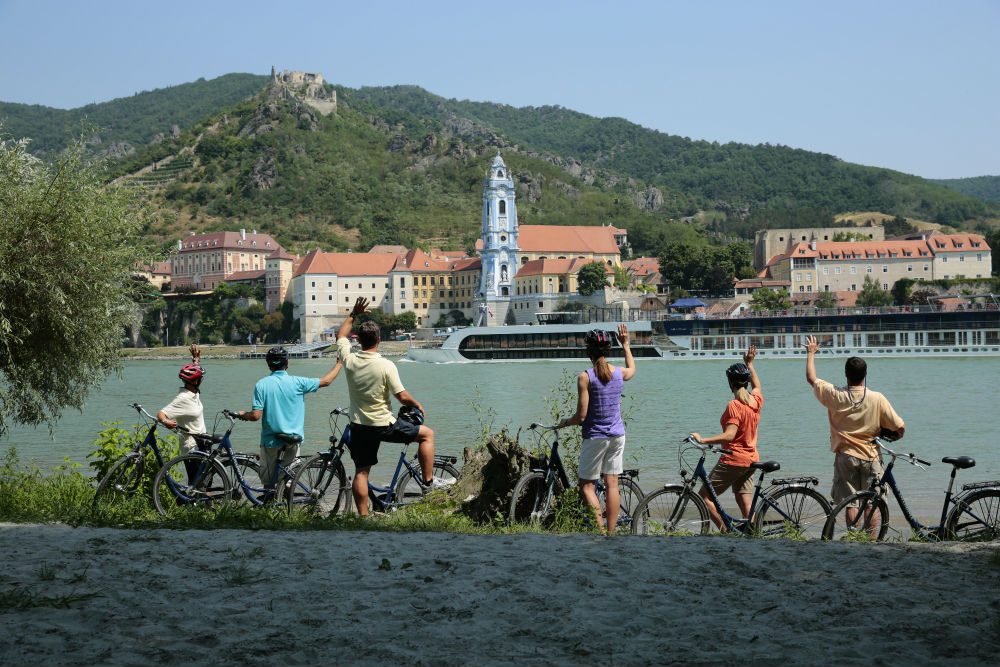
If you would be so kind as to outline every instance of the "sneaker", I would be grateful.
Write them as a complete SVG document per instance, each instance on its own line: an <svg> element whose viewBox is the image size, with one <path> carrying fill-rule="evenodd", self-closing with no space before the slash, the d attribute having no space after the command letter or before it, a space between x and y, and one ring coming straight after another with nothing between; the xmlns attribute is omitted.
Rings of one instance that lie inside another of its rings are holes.
<svg viewBox="0 0 1000 667"><path fill-rule="evenodd" d="M457 479L443 479L434 477L429 485L420 480L423 488L428 490L448 488L456 483Z"/></svg>

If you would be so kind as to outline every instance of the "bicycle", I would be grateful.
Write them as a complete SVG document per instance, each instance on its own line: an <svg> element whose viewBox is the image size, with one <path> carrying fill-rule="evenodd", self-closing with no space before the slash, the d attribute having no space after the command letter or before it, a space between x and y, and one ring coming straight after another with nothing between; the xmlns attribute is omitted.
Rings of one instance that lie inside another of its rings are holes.
<svg viewBox="0 0 1000 667"><path fill-rule="evenodd" d="M539 440L544 444L544 434L550 431L553 435L549 454L540 458L538 464L520 478L513 488L508 514L508 523L528 523L541 526L550 523L554 517L556 503L559 495L570 486L558 449L559 445L558 428L532 422L528 428L539 433ZM620 510L616 530L628 529L633 521L633 510L643 497L643 493L637 482L639 471L635 469L622 471L619 477ZM595 481L595 490L604 514L606 491L602 478Z"/></svg>
<svg viewBox="0 0 1000 667"><path fill-rule="evenodd" d="M924 470L932 464L912 454L902 454L891 450L880 437L871 442L892 458L881 475L872 480L869 490L854 493L837 504L826 523L823 533L823 539L884 541L890 524L888 506L886 502L886 487L891 490L907 522L918 538L933 541L953 540L968 541L994 540L1000 537L1000 480L965 484L960 492L952 495L958 470L975 467L975 460L969 456L943 457L941 462L952 465L952 469L940 516L940 523L935 526L925 526L913 516L902 495L892 471L897 458ZM848 509L855 506L856 510L852 519L848 517Z"/></svg>
<svg viewBox="0 0 1000 667"><path fill-rule="evenodd" d="M831 509L828 499L810 487L818 485L818 479L808 476L772 480L767 488L763 487L764 475L780 470L780 464L773 461L757 462L750 465L751 469L760 471L747 519L732 517L723 508L709 480L704 464L708 453L727 454L733 453L720 445L699 444L689 436L684 439L679 454L682 484L668 484L646 496L635 510L635 519L632 525L633 533L641 535L708 534L711 525L708 507L694 487L699 480L705 484L727 531L747 536L775 537L790 536L812 539L819 538ZM700 449L701 455L691 474L685 467L684 455L692 449Z"/></svg>
<svg viewBox="0 0 1000 667"><path fill-rule="evenodd" d="M142 419L148 423L148 430L144 439L136 443L131 451L115 461L99 482L95 492L92 508L95 512L114 505L125 499L133 497L142 490L147 462L146 451L151 451L160 470L166 463L156 438L157 420L138 403L132 403L129 407L135 409ZM255 469L257 464L253 455L234 453L222 463L232 471L237 470L246 471ZM213 435L192 433L179 428L171 429L182 436L190 436L194 438L200 451L208 448L216 441Z"/></svg>
<svg viewBox="0 0 1000 667"><path fill-rule="evenodd" d="M348 507L352 499L350 482L343 464L344 451L350 439L350 424L345 425L338 435L338 421L340 416L347 415L347 410L339 407L331 411L329 419L331 431L330 448L311 457L302 463L291 482L287 496L289 512L301 508L327 515L334 515ZM406 458L406 450L411 443L405 443L402 447L392 479L388 486L378 486L369 481L368 485L370 510L382 512L394 510L422 499L427 490L422 483L422 471L415 457L411 459ZM438 479L453 483L460 473L454 466L458 459L454 456L434 455L433 476Z"/></svg>
<svg viewBox="0 0 1000 667"><path fill-rule="evenodd" d="M260 479L258 456L234 452L230 437L238 417L234 411L222 410L217 415L213 431L217 431L220 419L225 418L230 423L222 436L207 436L207 441L216 447L207 452L195 451L175 457L162 466L157 473L153 483L154 506L161 515L166 515L173 506L206 506L218 508L243 497L253 506L261 506L276 500L282 500L286 485L293 477L296 464L286 467L281 461L287 448L301 442L301 436L293 434L274 434L281 443L269 487Z"/></svg>

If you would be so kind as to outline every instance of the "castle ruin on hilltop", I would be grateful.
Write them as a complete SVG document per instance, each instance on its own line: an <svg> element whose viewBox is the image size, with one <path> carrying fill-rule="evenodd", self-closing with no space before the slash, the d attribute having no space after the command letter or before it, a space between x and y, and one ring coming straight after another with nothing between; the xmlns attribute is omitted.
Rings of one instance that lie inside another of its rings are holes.
<svg viewBox="0 0 1000 667"><path fill-rule="evenodd" d="M285 70L280 73L272 66L270 83L272 94L276 93L284 98L300 100L317 111L324 116L337 111L337 99L336 90L327 90L324 81L323 74Z"/></svg>

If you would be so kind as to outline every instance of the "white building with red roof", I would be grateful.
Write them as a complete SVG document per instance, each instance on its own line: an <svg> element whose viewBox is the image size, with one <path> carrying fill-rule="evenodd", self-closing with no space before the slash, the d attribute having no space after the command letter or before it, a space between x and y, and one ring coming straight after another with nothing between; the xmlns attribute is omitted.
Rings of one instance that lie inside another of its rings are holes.
<svg viewBox="0 0 1000 667"><path fill-rule="evenodd" d="M401 256L390 253L331 253L313 250L302 259L291 280L290 289L294 306L293 317L299 320L301 341L311 342L323 339L325 331L339 326L359 296L369 300L372 308L382 308L389 291L389 274Z"/></svg>

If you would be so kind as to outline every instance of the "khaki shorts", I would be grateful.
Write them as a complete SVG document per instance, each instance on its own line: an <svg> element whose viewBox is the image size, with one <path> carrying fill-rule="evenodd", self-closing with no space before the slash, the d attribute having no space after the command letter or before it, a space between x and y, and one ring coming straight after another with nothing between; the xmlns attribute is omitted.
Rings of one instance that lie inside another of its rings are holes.
<svg viewBox="0 0 1000 667"><path fill-rule="evenodd" d="M750 494L754 493L753 469L745 466L739 466L718 462L709 474L709 479L716 494L719 495L731 487L736 494ZM707 487L703 483L701 493L707 493Z"/></svg>
<svg viewBox="0 0 1000 667"><path fill-rule="evenodd" d="M831 494L835 505L856 492L869 490L873 478L879 477L883 472L880 460L866 461L846 454L837 452L835 456L834 476Z"/></svg>

